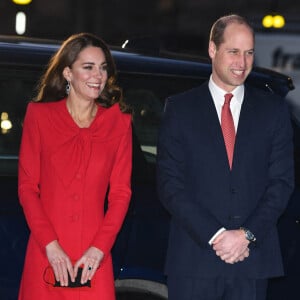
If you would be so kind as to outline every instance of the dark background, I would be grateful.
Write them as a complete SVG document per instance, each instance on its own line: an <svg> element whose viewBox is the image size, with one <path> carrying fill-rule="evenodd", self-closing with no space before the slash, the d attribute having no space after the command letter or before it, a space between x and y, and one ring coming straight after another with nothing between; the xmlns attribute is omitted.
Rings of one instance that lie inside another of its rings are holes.
<svg viewBox="0 0 300 300"><path fill-rule="evenodd" d="M18 11L24 11L27 16L27 29L24 36L62 40L74 33L85 31L91 32L100 36L111 45L121 46L125 40L136 38L151 38L149 46L158 41L161 47L172 51L206 55L207 42L209 30L213 22L222 15L230 13L238 13L248 18L253 24L257 31L263 30L261 23L263 16L268 13L277 12L281 13L286 19L286 27L279 31L291 32L298 32L300 28L300 1L292 0L235 0L231 1L223 0L34 0L27 6L14 4L11 0L0 0L0 35L15 35L15 16Z"/></svg>

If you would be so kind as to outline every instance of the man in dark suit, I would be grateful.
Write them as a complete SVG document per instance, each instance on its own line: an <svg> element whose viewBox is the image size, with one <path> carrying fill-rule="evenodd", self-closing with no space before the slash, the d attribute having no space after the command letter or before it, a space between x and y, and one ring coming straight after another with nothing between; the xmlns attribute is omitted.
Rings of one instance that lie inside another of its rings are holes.
<svg viewBox="0 0 300 300"><path fill-rule="evenodd" d="M232 15L223 17L216 21L211 30L208 52L212 62L212 74L209 81L197 88L169 98L166 103L165 111L159 137L157 168L159 198L172 216L166 265L166 271L168 278L169 300L218 300L262 300L266 297L267 278L282 275L283 271L276 227L276 223L286 206L293 187L293 160L292 131L287 107L283 99L275 95L249 86L244 83L253 66L254 54L254 32L248 22L240 16Z"/></svg>

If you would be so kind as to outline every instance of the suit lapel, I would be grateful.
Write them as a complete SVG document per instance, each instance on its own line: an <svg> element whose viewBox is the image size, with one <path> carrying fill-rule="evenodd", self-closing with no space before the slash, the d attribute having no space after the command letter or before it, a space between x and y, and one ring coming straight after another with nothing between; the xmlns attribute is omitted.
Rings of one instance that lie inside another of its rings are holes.
<svg viewBox="0 0 300 300"><path fill-rule="evenodd" d="M204 127L207 133L206 140L211 146L211 151L215 152L215 156L219 161L219 165L222 165L229 170L229 165L225 145L221 128L213 100L209 90L208 85L204 86L198 90L198 94L195 99L195 104L199 107L193 111L198 114L196 116L199 120L199 126ZM245 86L245 93L240 115L235 145L233 163L233 170L238 167L247 147L249 147L249 134L255 121L255 101L257 96L252 92L253 90L249 87Z"/></svg>
<svg viewBox="0 0 300 300"><path fill-rule="evenodd" d="M235 145L233 163L233 169L238 166L241 160L246 148L249 147L249 138L251 129L253 126L253 122L255 122L255 95L245 87L245 93L243 103L241 109Z"/></svg>
<svg viewBox="0 0 300 300"><path fill-rule="evenodd" d="M219 165L224 165L224 167L229 169L229 165L226 150L222 132L220 124L214 103L211 95L209 91L208 84L206 88L201 90L198 96L198 103L200 103L200 107L198 111L201 112L201 117L199 118L200 126L204 127L207 133L206 141L211 145L211 151L215 152L215 156L219 161Z"/></svg>

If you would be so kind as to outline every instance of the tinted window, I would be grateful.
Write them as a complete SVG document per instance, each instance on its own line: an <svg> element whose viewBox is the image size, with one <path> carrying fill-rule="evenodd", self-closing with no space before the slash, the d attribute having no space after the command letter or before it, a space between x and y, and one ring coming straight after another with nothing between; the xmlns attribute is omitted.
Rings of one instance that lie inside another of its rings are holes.
<svg viewBox="0 0 300 300"><path fill-rule="evenodd" d="M126 102L133 108L133 122L136 135L146 160L155 163L157 137L159 125L163 110L165 99L170 95L178 93L199 85L206 79L204 78L166 76L162 75L158 76L154 74L133 74L120 72L119 77L119 83L123 89ZM0 174L9 175L16 175L17 171L17 159L22 129L22 124L27 104L35 94L35 87L42 70L8 66L0 69L0 93L1 97L0 106L1 130L0 135ZM299 133L300 115L298 106L291 105L291 109L294 121L295 135L298 137ZM299 153L299 137L295 139L295 147L296 153ZM299 159L297 154L295 156L298 171Z"/></svg>
<svg viewBox="0 0 300 300"><path fill-rule="evenodd" d="M204 77L203 80L193 78L169 76L162 76L138 74L139 75L127 74L123 74L119 74L120 84L123 88L125 101L130 105L133 110L133 120L134 128L142 149L146 158L150 162L154 162L157 150L156 147L158 130L160 121L163 111L165 99L169 96L186 90L199 85L206 79Z"/></svg>
<svg viewBox="0 0 300 300"><path fill-rule="evenodd" d="M17 170L17 158L22 130L22 125L27 103L33 98L34 90L38 76L38 72L24 69L8 68L0 68L0 93L1 97L0 106L1 121L0 144L0 174L15 175Z"/></svg>

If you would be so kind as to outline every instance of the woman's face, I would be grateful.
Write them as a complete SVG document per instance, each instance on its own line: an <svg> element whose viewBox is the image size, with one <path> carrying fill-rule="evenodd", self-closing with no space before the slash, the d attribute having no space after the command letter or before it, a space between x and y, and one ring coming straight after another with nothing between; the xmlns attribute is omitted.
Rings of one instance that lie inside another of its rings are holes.
<svg viewBox="0 0 300 300"><path fill-rule="evenodd" d="M89 100L93 100L97 99L103 90L107 81L108 76L107 71L107 64L104 53L99 47L89 46L83 50L79 53L78 57L71 67L66 67L63 74L66 80L70 82L70 88L71 86L69 97L76 97L82 99Z"/></svg>

